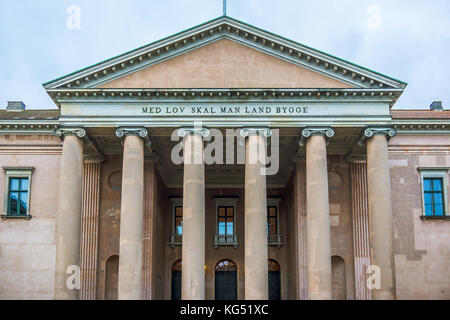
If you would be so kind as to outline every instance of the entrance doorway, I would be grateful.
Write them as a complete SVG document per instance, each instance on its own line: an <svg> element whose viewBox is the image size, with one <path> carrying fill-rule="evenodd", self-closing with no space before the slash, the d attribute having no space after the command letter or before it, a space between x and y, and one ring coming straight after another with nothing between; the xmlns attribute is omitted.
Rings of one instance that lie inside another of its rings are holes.
<svg viewBox="0 0 450 320"><path fill-rule="evenodd" d="M174 300L181 300L182 276L182 260L178 260L173 264L172 269L171 290L171 299Z"/></svg>
<svg viewBox="0 0 450 320"><path fill-rule="evenodd" d="M237 266L233 261L229 260L223 260L218 262L215 268L215 300L237 300Z"/></svg>
<svg viewBox="0 0 450 320"><path fill-rule="evenodd" d="M269 276L268 274L269 288L269 300L281 300L281 283L280 266L277 261L270 259L269 258L268 264Z"/></svg>

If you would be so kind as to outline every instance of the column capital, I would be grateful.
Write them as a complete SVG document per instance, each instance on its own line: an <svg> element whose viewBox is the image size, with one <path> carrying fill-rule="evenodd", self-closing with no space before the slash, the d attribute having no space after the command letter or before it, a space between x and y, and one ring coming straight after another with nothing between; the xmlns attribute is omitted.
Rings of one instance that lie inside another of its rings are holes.
<svg viewBox="0 0 450 320"><path fill-rule="evenodd" d="M103 155L84 155L83 158L83 162L86 163L101 163L105 161L105 159Z"/></svg>
<svg viewBox="0 0 450 320"><path fill-rule="evenodd" d="M178 131L178 136L183 138L187 136L188 135L195 134L200 135L205 138L209 136L210 132L210 130L206 128L198 127L187 127L185 128L180 128Z"/></svg>
<svg viewBox="0 0 450 320"><path fill-rule="evenodd" d="M334 136L335 132L331 127L307 127L302 130L301 138L299 142L300 147L303 147L305 143L305 140L314 135L321 135L326 137L327 138L331 138Z"/></svg>
<svg viewBox="0 0 450 320"><path fill-rule="evenodd" d="M367 161L367 156L364 154L355 154L351 153L346 156L346 158L347 162L352 163L366 163Z"/></svg>
<svg viewBox="0 0 450 320"><path fill-rule="evenodd" d="M257 134L261 133L266 137L270 137L272 134L272 130L269 128L244 128L240 130L240 135L245 138L249 136L251 134Z"/></svg>
<svg viewBox="0 0 450 320"><path fill-rule="evenodd" d="M123 127L125 128L118 128L116 131L116 135L117 137L122 138L128 135L134 135L138 136L142 138L146 138L148 137L148 133L147 129L143 128L127 128Z"/></svg>
<svg viewBox="0 0 450 320"><path fill-rule="evenodd" d="M87 137L87 134L85 129L83 128L74 128L66 127L63 127L56 129L53 134L57 137L61 139L65 136L67 135L76 136L79 138L83 138Z"/></svg>
<svg viewBox="0 0 450 320"><path fill-rule="evenodd" d="M388 139L389 139L397 135L397 131L394 128L390 127L369 127L367 128L366 128L358 143L361 146L363 146L366 140L371 138L375 135L386 135Z"/></svg>

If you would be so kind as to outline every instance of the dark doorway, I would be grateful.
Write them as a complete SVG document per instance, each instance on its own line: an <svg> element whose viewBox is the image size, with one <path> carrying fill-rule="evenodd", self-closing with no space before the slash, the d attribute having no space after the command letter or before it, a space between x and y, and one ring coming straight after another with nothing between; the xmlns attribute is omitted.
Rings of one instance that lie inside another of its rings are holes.
<svg viewBox="0 0 450 320"><path fill-rule="evenodd" d="M174 300L181 300L181 295L182 275L182 262L183 261L179 260L173 264L172 269L171 291L171 299Z"/></svg>
<svg viewBox="0 0 450 320"><path fill-rule="evenodd" d="M269 273L268 277L269 285L269 300L281 300L281 284L280 265L275 260L269 259L268 266Z"/></svg>
<svg viewBox="0 0 450 320"><path fill-rule="evenodd" d="M215 272L215 300L237 300L237 266L233 261L229 260L222 260L216 265Z"/></svg>

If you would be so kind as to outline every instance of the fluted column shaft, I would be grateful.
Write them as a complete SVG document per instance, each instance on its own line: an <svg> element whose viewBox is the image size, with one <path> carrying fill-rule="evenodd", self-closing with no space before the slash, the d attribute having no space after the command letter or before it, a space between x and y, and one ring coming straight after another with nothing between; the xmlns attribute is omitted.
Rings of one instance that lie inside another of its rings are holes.
<svg viewBox="0 0 450 320"><path fill-rule="evenodd" d="M183 228L182 251L183 270L182 271L182 300L205 300L205 168L203 158L203 140L201 134L189 131L185 137L184 143L184 171L183 194Z"/></svg>
<svg viewBox="0 0 450 320"><path fill-rule="evenodd" d="M312 300L330 300L332 296L331 255L330 232L330 219L328 187L328 178L326 140L325 134L329 132L328 136L335 135L331 129L308 131L305 129L302 134L307 137L306 146L306 195L307 217L306 230L307 236L308 286L309 298Z"/></svg>
<svg viewBox="0 0 450 320"><path fill-rule="evenodd" d="M81 246L80 254L81 274L81 283L80 300L96 300L97 275L98 235L100 192L100 183L101 163L104 159L86 159L83 168L83 184L82 201Z"/></svg>
<svg viewBox="0 0 450 320"><path fill-rule="evenodd" d="M83 144L83 141L79 138L85 136L85 131L82 129L79 130L69 131L58 130L55 134L61 138L64 134L63 148L61 162L60 181L58 210L56 230L56 254L55 277L55 299L60 300L74 300L78 298L78 289L75 287L78 281L72 282L71 286L67 287L67 280L72 274L67 273L69 267L73 266L80 269L80 244L82 193ZM69 272L74 272L75 269L70 269Z"/></svg>
<svg viewBox="0 0 450 320"><path fill-rule="evenodd" d="M123 159L123 172L121 202L120 231L119 274L118 293L119 300L137 300L141 299L142 279L142 257L143 209L144 201L143 197L144 181L144 142L142 138L133 132L129 134L125 133Z"/></svg>
<svg viewBox="0 0 450 320"><path fill-rule="evenodd" d="M381 272L381 288L372 290L373 299L380 300L386 300L395 299L394 255L393 238L393 230L392 207L390 188L390 178L388 157L387 136L388 132L379 132L372 135L367 142L367 165L368 197L370 228L370 236L371 258L372 265L379 267ZM396 131L389 130L389 133Z"/></svg>

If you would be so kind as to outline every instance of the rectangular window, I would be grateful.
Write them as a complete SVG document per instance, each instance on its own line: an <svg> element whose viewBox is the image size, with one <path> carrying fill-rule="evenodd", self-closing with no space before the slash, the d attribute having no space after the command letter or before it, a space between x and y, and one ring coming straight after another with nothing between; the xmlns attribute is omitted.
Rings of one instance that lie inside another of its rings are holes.
<svg viewBox="0 0 450 320"><path fill-rule="evenodd" d="M28 219L31 218L30 213L30 198L31 176L34 168L25 167L2 167L5 173L6 179L5 191L4 212L1 219L14 218L24 218Z"/></svg>
<svg viewBox="0 0 450 320"><path fill-rule="evenodd" d="M425 216L444 216L445 212L444 191L443 178L423 178L424 201L425 211Z"/></svg>
<svg viewBox="0 0 450 320"><path fill-rule="evenodd" d="M267 212L267 217L268 225L267 227L269 236L270 235L277 235L278 233L278 216L277 218L278 212L278 207L276 206L269 206Z"/></svg>
<svg viewBox="0 0 450 320"><path fill-rule="evenodd" d="M218 208L218 227L219 235L233 235L234 233L234 207L228 207L222 206Z"/></svg>
<svg viewBox="0 0 450 320"><path fill-rule="evenodd" d="M448 210L448 199L447 195L448 185L448 168L418 168L421 177L422 187L422 195L423 213L421 218L422 220L433 219L449 219Z"/></svg>
<svg viewBox="0 0 450 320"><path fill-rule="evenodd" d="M9 184L8 207L7 214L13 216L21 216L19 215L26 216L28 213L28 204L29 182L29 178L21 178L9 177Z"/></svg>

